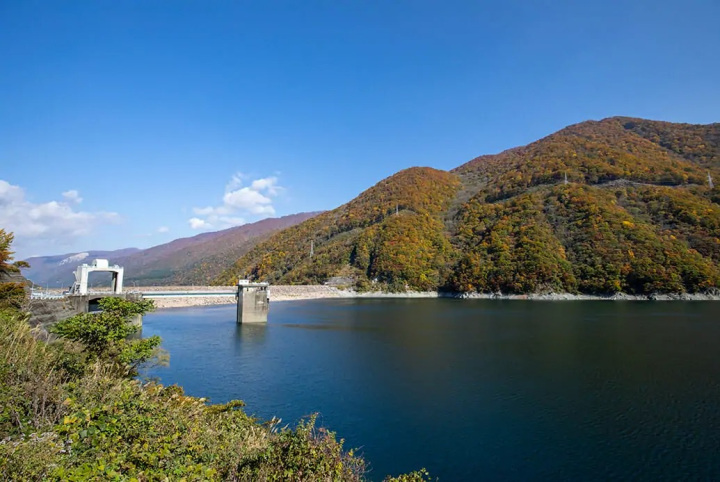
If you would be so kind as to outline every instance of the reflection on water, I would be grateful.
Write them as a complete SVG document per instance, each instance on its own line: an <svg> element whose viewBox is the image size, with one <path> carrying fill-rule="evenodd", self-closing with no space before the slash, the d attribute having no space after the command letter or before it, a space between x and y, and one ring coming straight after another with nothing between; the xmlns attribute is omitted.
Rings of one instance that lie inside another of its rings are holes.
<svg viewBox="0 0 720 482"><path fill-rule="evenodd" d="M256 344L260 344L264 342L266 337L267 327L267 323L253 323L237 324L236 322L236 338L238 341L235 346L237 347L242 345L249 346Z"/></svg>
<svg viewBox="0 0 720 482"><path fill-rule="evenodd" d="M235 325L234 307L209 307L160 311L145 317L144 335L160 334L172 356L170 367L153 370L166 383L180 383L190 395L209 396L216 402L245 399L248 411L266 419L276 415L288 422L317 411L323 423L345 438L349 447L360 447L373 467L372 478L425 467L443 480L476 480L480 473L485 478L505 480L552 479L720 479L720 409L720 363L716 352L720 342L719 303L575 302L538 302L475 300L320 300L273 303L268 324Z"/></svg>

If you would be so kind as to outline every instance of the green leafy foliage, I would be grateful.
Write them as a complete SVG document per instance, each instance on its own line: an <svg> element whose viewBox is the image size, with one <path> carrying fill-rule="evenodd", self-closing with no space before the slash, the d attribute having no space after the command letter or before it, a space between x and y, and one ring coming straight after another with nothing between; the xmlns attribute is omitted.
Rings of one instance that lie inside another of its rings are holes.
<svg viewBox="0 0 720 482"><path fill-rule="evenodd" d="M0 309L7 308L12 308L19 309L25 305L27 298L27 293L25 284L16 282L4 282L0 284Z"/></svg>
<svg viewBox="0 0 720 482"><path fill-rule="evenodd" d="M92 350L84 343L61 338L50 344L36 339L24 315L15 310L0 311L0 480L54 480L61 481L109 480L148 481L185 480L220 481L292 480L303 481L330 480L364 480L364 461L343 447L332 432L314 426L315 418L299 423L296 429L277 430L278 420L263 423L245 414L241 400L212 406L205 398L186 396L181 388L141 382L118 372L116 362L107 358L122 327L111 333L101 327L102 336L81 336L96 346L94 359L76 356ZM145 311L149 306L134 307L115 301L105 305L124 315ZM69 359L85 364L83 369L67 369Z"/></svg>
<svg viewBox="0 0 720 482"><path fill-rule="evenodd" d="M425 468L407 474L403 474L396 477L387 477L383 482L429 482L432 480L427 470Z"/></svg>
<svg viewBox="0 0 720 482"><path fill-rule="evenodd" d="M14 310L0 310L0 434L21 434L28 435L55 423L62 412L62 403L63 397L61 385L69 379L65 371L57 368L60 358L57 352L48 345L33 338L26 316Z"/></svg>
<svg viewBox="0 0 720 482"><path fill-rule="evenodd" d="M82 343L90 361L101 360L112 364L131 376L136 375L139 366L158 355L157 350L160 344L160 338L156 336L143 339L127 339L138 331L139 327L131 322L133 317L142 315L154 308L153 300L131 301L117 297L109 297L99 300L100 312L83 313L58 322L50 328L50 332L70 340Z"/></svg>
<svg viewBox="0 0 720 482"><path fill-rule="evenodd" d="M315 428L316 415L312 415L308 420L300 422L295 430L282 429L274 442L252 457L246 458L239 467L240 478L251 480L326 480L359 481L364 479L365 465L362 459L355 456L352 450L345 452L343 448L344 440L337 441L334 433L322 428Z"/></svg>
<svg viewBox="0 0 720 482"><path fill-rule="evenodd" d="M242 411L207 405L204 399L185 396L182 390L175 386L167 387L151 384L145 385L100 374L68 387L68 397L65 401L66 413L54 429L65 442L66 450L62 466L52 472L53 476L63 480L84 480L91 478L134 477L139 480L162 480L166 477L173 479L216 480L232 476L245 455L265 446L270 434Z"/></svg>

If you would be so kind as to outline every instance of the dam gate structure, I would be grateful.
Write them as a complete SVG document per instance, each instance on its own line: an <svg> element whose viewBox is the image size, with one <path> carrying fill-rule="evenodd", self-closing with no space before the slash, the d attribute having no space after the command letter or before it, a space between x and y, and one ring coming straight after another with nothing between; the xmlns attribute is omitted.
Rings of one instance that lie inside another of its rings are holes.
<svg viewBox="0 0 720 482"><path fill-rule="evenodd" d="M117 265L110 265L107 259L96 259L90 264L83 264L77 267L74 273L75 280L69 290L59 294L44 292L31 291L30 301L31 325L47 327L57 322L82 313L92 313L100 310L99 303L101 299L109 297L117 297L133 301L141 301L143 297L142 293L129 293L123 292L123 286L124 268ZM111 290L103 289L98 290L89 288L89 275L94 272L112 272ZM142 315L135 315L130 322L138 326L142 326Z"/></svg>
<svg viewBox="0 0 720 482"><path fill-rule="evenodd" d="M112 293L118 295L122 293L123 289L124 268L116 265L110 266L107 259L95 259L91 265L83 264L77 267L75 274L75 281L70 290L70 294L77 295L88 295L88 279L91 272L112 272L112 280L111 289Z"/></svg>
<svg viewBox="0 0 720 482"><path fill-rule="evenodd" d="M123 282L124 268L116 265L110 266L107 260L97 258L91 265L85 264L78 266L75 275L76 280L70 289L62 294L51 294L32 291L31 297L31 320L34 325L48 326L76 314L99 311L99 300L108 297L118 297L135 301L146 299L197 297L234 296L237 304L236 323L266 323L268 319L269 305L269 282L251 282L247 280L239 280L236 290L230 291L216 290L212 291L204 290L140 291L123 292ZM88 288L88 274L97 271L113 273L112 285L110 290L95 291ZM138 315L131 322L142 327L142 317Z"/></svg>
<svg viewBox="0 0 720 482"><path fill-rule="evenodd" d="M269 284L265 282L259 283L253 283L248 280L238 280L237 303L237 323L263 323L267 322L269 307Z"/></svg>

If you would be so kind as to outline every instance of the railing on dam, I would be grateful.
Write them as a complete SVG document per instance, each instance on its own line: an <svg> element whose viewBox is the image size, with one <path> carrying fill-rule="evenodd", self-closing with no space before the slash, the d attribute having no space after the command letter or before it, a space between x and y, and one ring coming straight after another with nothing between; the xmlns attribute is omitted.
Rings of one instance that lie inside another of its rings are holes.
<svg viewBox="0 0 720 482"><path fill-rule="evenodd" d="M237 296L238 292L237 290L212 291L208 290L193 290L157 291L128 290L124 293L131 294L140 294L145 298L151 298L190 297L220 297ZM32 290L30 295L31 299L62 299L72 295L66 292L49 291L41 290ZM114 294L106 290L89 290L87 295L102 295L109 296Z"/></svg>
<svg viewBox="0 0 720 482"><path fill-rule="evenodd" d="M267 322L269 303L269 285L265 283L252 283L246 280L240 280L237 289L212 289L208 287L201 289L169 289L164 290L138 289L117 293L106 290L92 291L82 294L47 290L43 291L32 289L31 298L42 303L52 301L57 307L56 311L63 316L96 311L99 301L106 297L119 297L130 300L137 301L144 299L193 298L233 298L237 304L237 323L244 323ZM56 316L55 321L60 318ZM217 300L223 302L226 300Z"/></svg>
<svg viewBox="0 0 720 482"><path fill-rule="evenodd" d="M66 295L62 293L51 292L47 291L32 290L30 296L31 299L45 300L56 299L62 299L66 297Z"/></svg>
<svg viewBox="0 0 720 482"><path fill-rule="evenodd" d="M231 291L193 291L189 290L187 291L154 291L140 292L144 298L158 298L181 297L220 297L237 296L237 290Z"/></svg>

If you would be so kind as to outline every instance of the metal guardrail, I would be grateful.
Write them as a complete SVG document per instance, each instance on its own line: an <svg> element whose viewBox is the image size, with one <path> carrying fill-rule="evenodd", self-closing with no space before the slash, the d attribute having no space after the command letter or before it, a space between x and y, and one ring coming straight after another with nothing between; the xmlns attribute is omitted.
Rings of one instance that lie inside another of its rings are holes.
<svg viewBox="0 0 720 482"><path fill-rule="evenodd" d="M47 292L37 291L32 291L30 295L30 299L41 299L39 300L48 299L62 299L66 297L66 295L61 293L61 294Z"/></svg>
<svg viewBox="0 0 720 482"><path fill-rule="evenodd" d="M238 291L150 291L148 292L142 292L143 298L157 298L180 297L219 297L236 296Z"/></svg>
<svg viewBox="0 0 720 482"><path fill-rule="evenodd" d="M220 297L237 296L237 291L149 291L145 292L137 290L129 290L124 293L132 294L133 293L142 294L144 298L159 298L182 297ZM30 299L62 299L68 297L70 293L57 293L42 291L31 291ZM87 295L112 295L112 292L106 291L88 291Z"/></svg>

